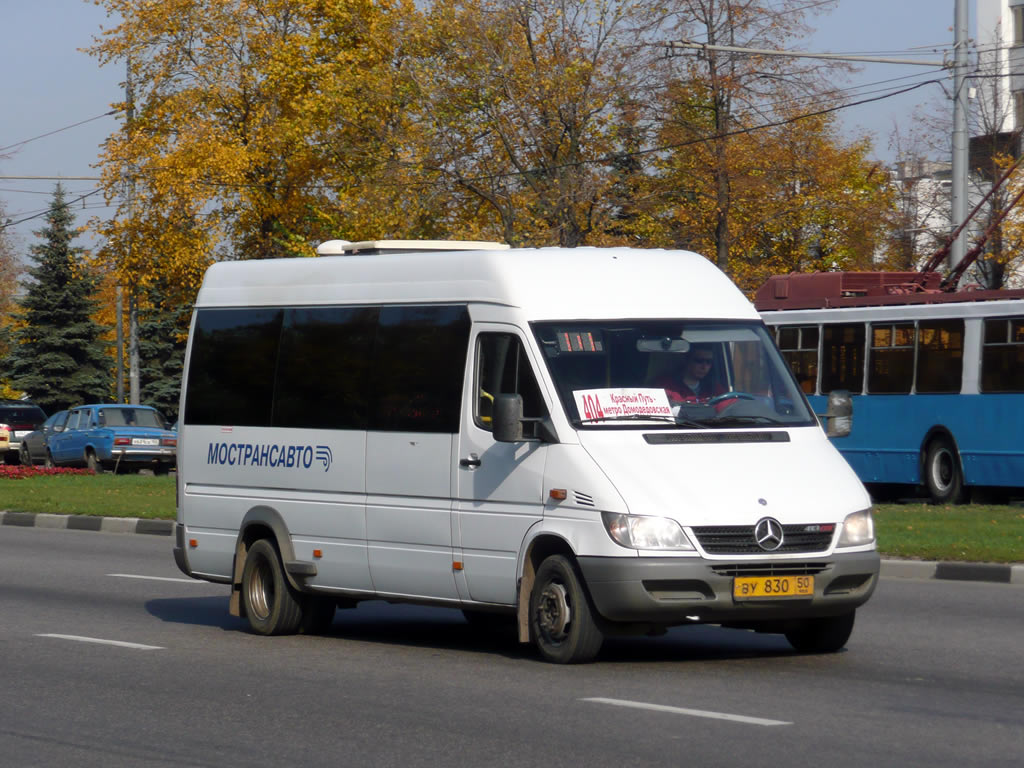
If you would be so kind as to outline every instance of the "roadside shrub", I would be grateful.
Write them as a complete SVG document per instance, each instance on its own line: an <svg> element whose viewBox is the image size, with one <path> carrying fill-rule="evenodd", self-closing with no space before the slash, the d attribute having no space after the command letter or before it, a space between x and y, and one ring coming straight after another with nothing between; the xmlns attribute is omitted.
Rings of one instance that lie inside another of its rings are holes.
<svg viewBox="0 0 1024 768"><path fill-rule="evenodd" d="M84 468L78 468L60 467L48 468L40 466L8 465L0 465L0 480L5 479L9 479L14 480L37 476L62 475L73 475L94 474L91 470Z"/></svg>

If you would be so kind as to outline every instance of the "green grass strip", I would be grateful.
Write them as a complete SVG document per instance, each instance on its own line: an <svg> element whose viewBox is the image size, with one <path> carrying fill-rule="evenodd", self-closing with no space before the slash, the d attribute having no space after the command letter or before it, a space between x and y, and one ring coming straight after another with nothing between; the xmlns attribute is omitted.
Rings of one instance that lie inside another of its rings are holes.
<svg viewBox="0 0 1024 768"><path fill-rule="evenodd" d="M1024 507L995 505L946 506L923 504L884 504L875 507L875 520L880 552L885 556L931 560L1011 563L1024 561ZM143 475L107 475L43 475L12 479L0 477L0 510L63 514L170 519L175 518L175 478Z"/></svg>

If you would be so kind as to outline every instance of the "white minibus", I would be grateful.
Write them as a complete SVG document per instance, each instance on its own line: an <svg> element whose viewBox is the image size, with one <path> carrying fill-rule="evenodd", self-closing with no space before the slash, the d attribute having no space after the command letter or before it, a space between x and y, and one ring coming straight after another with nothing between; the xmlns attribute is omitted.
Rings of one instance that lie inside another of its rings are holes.
<svg viewBox="0 0 1024 768"><path fill-rule="evenodd" d="M801 652L831 652L845 647L857 610L875 590L879 566L868 494L826 435L754 307L714 264L695 253L621 248L515 249L489 244L330 241L317 258L223 262L209 267L198 295L190 330L180 411L175 561L186 575L231 586L230 610L262 635L324 631L340 609L371 599L455 607L479 625L507 622L549 662L591 661L609 634L662 632L670 626L708 623L783 635Z"/></svg>

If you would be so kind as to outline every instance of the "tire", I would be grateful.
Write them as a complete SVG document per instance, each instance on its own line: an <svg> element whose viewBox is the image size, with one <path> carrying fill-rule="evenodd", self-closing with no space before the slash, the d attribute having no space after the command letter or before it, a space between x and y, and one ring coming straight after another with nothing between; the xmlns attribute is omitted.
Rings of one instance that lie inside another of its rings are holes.
<svg viewBox="0 0 1024 768"><path fill-rule="evenodd" d="M302 604L299 596L287 581L276 547L268 539L259 539L249 547L242 576L241 594L247 618L253 632L264 635L275 635L294 634L299 630L303 617Z"/></svg>
<svg viewBox="0 0 1024 768"><path fill-rule="evenodd" d="M926 489L934 504L961 503L965 496L960 458L955 446L949 438L937 437L929 443L925 456L924 475Z"/></svg>
<svg viewBox="0 0 1024 768"><path fill-rule="evenodd" d="M840 616L805 619L793 628L785 632L785 637L795 650L802 653L830 653L837 652L845 646L853 630L855 619L855 610Z"/></svg>
<svg viewBox="0 0 1024 768"><path fill-rule="evenodd" d="M19 452L19 463L24 466L32 466L33 464L30 453L25 442L22 442Z"/></svg>
<svg viewBox="0 0 1024 768"><path fill-rule="evenodd" d="M47 449L45 455L43 465L44 463L44 467L50 469L55 468L56 465L54 461L51 453L49 449Z"/></svg>
<svg viewBox="0 0 1024 768"><path fill-rule="evenodd" d="M102 474L104 470L102 465L96 456L95 452L89 449L86 453L86 464L87 468L97 474Z"/></svg>
<svg viewBox="0 0 1024 768"><path fill-rule="evenodd" d="M593 660L600 650L604 637L595 620L595 615L574 563L564 555L552 555L541 563L530 595L529 626L531 640L545 660L560 664L583 663Z"/></svg>

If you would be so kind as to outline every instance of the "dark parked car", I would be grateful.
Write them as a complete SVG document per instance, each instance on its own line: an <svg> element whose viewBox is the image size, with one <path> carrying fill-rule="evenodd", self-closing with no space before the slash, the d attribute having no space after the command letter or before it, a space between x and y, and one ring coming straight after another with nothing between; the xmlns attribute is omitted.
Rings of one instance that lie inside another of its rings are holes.
<svg viewBox="0 0 1024 768"><path fill-rule="evenodd" d="M79 406L70 410L63 430L51 434L48 439L49 460L56 465L85 466L97 472L105 470L135 470L149 467L157 474L163 474L176 465L177 434L168 430L163 416L153 408L148 406L105 404Z"/></svg>
<svg viewBox="0 0 1024 768"><path fill-rule="evenodd" d="M18 464L21 441L23 437L40 427L46 418L45 412L38 406L26 401L3 399L0 403L0 424L6 424L10 433L9 444L1 457L8 464Z"/></svg>
<svg viewBox="0 0 1024 768"><path fill-rule="evenodd" d="M48 440L50 435L63 430L69 411L63 410L52 415L36 430L25 435L21 440L19 455L20 463L24 465L48 464Z"/></svg>

